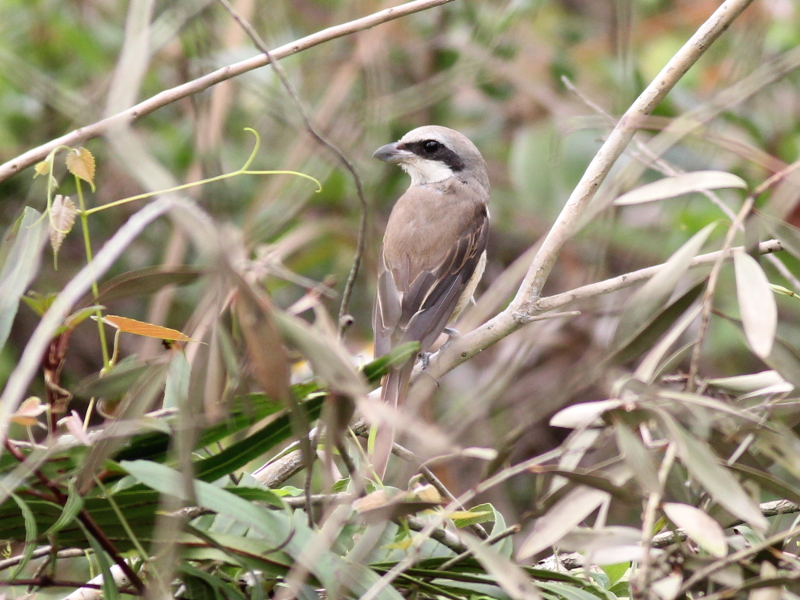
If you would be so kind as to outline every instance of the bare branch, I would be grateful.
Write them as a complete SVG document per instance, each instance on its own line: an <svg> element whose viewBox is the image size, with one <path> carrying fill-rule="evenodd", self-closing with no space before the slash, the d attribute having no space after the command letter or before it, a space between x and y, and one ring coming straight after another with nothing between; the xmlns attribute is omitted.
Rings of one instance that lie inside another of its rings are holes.
<svg viewBox="0 0 800 600"><path fill-rule="evenodd" d="M71 146L104 134L113 127L129 124L146 115L186 97L203 91L219 83L268 64L268 58L262 53L256 56L224 67L206 75L162 92L120 113L80 128L26 152L0 166L0 182L44 159L50 151L62 145ZM400 6L389 8L349 22L327 28L279 47L270 52L270 57L276 61L326 42L377 26L386 22L448 3L454 0L415 0Z"/></svg>
<svg viewBox="0 0 800 600"><path fill-rule="evenodd" d="M535 303L554 264L563 246L574 232L583 212L601 184L638 129L640 119L649 115L683 76L753 0L726 0L670 60L650 84L623 115L591 162L544 241L542 247L536 256L512 304L513 310L525 313L535 310Z"/></svg>

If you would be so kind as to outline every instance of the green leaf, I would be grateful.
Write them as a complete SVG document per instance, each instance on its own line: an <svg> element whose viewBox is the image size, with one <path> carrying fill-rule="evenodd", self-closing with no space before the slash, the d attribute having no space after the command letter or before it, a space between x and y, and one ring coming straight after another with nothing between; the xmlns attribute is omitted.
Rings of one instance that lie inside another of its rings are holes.
<svg viewBox="0 0 800 600"><path fill-rule="evenodd" d="M772 349L777 327L777 306L774 295L766 275L756 260L751 256L743 252L735 252L733 256L736 279L736 288L741 317L746 337L751 348L756 355L763 359L769 355Z"/></svg>
<svg viewBox="0 0 800 600"><path fill-rule="evenodd" d="M15 579L27 565L33 553L37 536L37 525L33 512L27 504L16 494L10 492L10 496L14 501L22 513L25 527L25 543L22 560L16 567L10 575L10 579Z"/></svg>
<svg viewBox="0 0 800 600"><path fill-rule="evenodd" d="M103 577L102 585L103 597L104 600L120 600L119 591L112 574L109 558L100 544L88 531L82 523L78 521L88 540L94 552L94 556L98 563Z"/></svg>
<svg viewBox="0 0 800 600"><path fill-rule="evenodd" d="M631 564L630 562L625 562L612 565L606 565L600 567L609 579L608 587L611 588L623 578L630 568Z"/></svg>
<svg viewBox="0 0 800 600"><path fill-rule="evenodd" d="M379 383L381 378L388 373L391 367L398 365L402 365L417 354L419 350L419 342L408 342L395 348L389 353L365 365L362 370L364 375L371 384Z"/></svg>
<svg viewBox="0 0 800 600"><path fill-rule="evenodd" d="M197 504L212 511L229 516L256 530L277 547L281 546L290 538L291 526L284 515L260 507L223 489L206 482L194 480L194 493ZM119 464L132 476L147 486L160 492L187 501L191 499L191 493L183 487L183 479L178 472L164 465L144 460L123 461Z"/></svg>
<svg viewBox="0 0 800 600"><path fill-rule="evenodd" d="M614 205L621 206L639 204L671 198L694 192L717 189L734 188L748 189L747 183L739 177L730 173L719 171L697 171L685 173L672 177L667 177L652 183L642 186L624 194L614 201Z"/></svg>
<svg viewBox="0 0 800 600"><path fill-rule="evenodd" d="M485 503L464 511L458 513L458 518L451 518L457 529L462 529L471 525L492 521L494 521L495 510L490 503Z"/></svg>
<svg viewBox="0 0 800 600"><path fill-rule="evenodd" d="M71 479L69 487L69 494L62 513L58 520L46 531L45 535L47 536L55 534L68 525L72 524L76 517L83 507L84 503L82 498L75 486L75 481Z"/></svg>
<svg viewBox="0 0 800 600"><path fill-rule="evenodd" d="M6 234L0 247L0 256L6 256L0 271L0 349L4 346L7 340L19 306L19 301L38 272L43 248L47 238L47 222L40 213L26 206L23 215Z"/></svg>
<svg viewBox="0 0 800 600"><path fill-rule="evenodd" d="M283 414L256 432L244 439L229 446L214 456L195 462L195 473L198 479L206 481L213 481L231 473L270 451L278 444L289 438L293 432L289 414ZM300 408L306 410L310 421L318 418L322 408L325 397L321 396L301 404Z"/></svg>
<svg viewBox="0 0 800 600"><path fill-rule="evenodd" d="M273 315L276 326L287 343L299 350L310 362L316 375L325 382L330 388L351 398L357 398L366 394L366 385L361 375L355 370L348 353L340 341L300 319L277 310Z"/></svg>
<svg viewBox="0 0 800 600"><path fill-rule="evenodd" d="M260 507L230 492L203 481L194 480L194 500L198 505L246 524L252 530L256 531L277 550L283 550L297 560L303 561L308 552L313 552L314 560L305 564L327 589L349 589L360 595L378 579L377 575L364 567L345 561L336 555L319 547L322 542L317 537L300 519L289 520L286 513L271 511ZM125 461L121 464L132 476L153 489L186 501L190 498L183 485L183 477L176 471L159 463L141 461ZM402 600L401 596L392 588L386 588L376 597L388 600Z"/></svg>

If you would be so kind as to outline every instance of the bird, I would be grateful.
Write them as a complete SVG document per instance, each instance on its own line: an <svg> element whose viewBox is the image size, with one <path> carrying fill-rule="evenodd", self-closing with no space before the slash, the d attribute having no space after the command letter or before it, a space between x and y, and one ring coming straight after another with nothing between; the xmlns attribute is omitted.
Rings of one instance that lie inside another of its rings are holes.
<svg viewBox="0 0 800 600"><path fill-rule="evenodd" d="M448 328L471 300L485 267L489 225L488 205L490 186L486 163L477 147L463 134L443 126L427 125L408 132L399 141L382 146L372 154L376 159L400 166L411 178L410 187L396 202L390 214L381 247L373 315L374 346L376 359L407 342L419 341L419 355L424 357L444 330L453 335L458 333ZM402 403L407 393L416 357L411 357L406 363L392 367L383 379L381 398L395 409ZM371 460L373 469L380 479L384 477L394 439L394 428L388 423L377 427Z"/></svg>

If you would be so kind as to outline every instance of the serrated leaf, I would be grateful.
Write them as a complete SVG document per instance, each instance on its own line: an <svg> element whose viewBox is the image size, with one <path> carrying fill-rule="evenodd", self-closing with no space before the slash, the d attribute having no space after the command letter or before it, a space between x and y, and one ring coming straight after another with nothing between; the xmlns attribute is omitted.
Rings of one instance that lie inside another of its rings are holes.
<svg viewBox="0 0 800 600"><path fill-rule="evenodd" d="M51 164L50 160L46 159L35 164L34 169L34 178L41 175L46 175L50 173L51 168Z"/></svg>
<svg viewBox="0 0 800 600"><path fill-rule="evenodd" d="M734 188L747 189L747 184L742 178L730 173L719 171L697 171L685 173L672 177L667 177L652 183L642 186L624 194L615 200L614 204L618 206L641 204L675 197L694 192L717 189Z"/></svg>
<svg viewBox="0 0 800 600"><path fill-rule="evenodd" d="M107 315L102 318L104 322L125 333L171 341L184 342L189 342L194 341L180 331L148 323L125 317L111 315Z"/></svg>
<svg viewBox="0 0 800 600"><path fill-rule="evenodd" d="M77 211L74 203L69 196L63 196L59 194L53 200L50 212L50 241L54 256L54 260L57 261L57 256L64 239L73 228Z"/></svg>
<svg viewBox="0 0 800 600"><path fill-rule="evenodd" d="M763 531L768 524L758 507L731 472L719 464L719 460L706 443L691 435L664 411L659 410L658 413L675 441L681 461L692 475L699 485L703 486L717 503L730 512L755 528Z"/></svg>
<svg viewBox="0 0 800 600"><path fill-rule="evenodd" d="M711 517L703 511L693 506L681 503L668 502L663 504L663 511L676 526L683 529L689 537L710 554L718 558L726 557L727 551L727 545L723 528Z"/></svg>
<svg viewBox="0 0 800 600"><path fill-rule="evenodd" d="M774 295L764 271L753 257L743 252L738 251L733 254L736 280L737 297L745 335L751 348L756 355L763 359L769 355L772 349L777 327L777 307Z"/></svg>
<svg viewBox="0 0 800 600"><path fill-rule="evenodd" d="M95 179L95 160L92 154L85 148L82 147L70 150L66 157L66 165L69 172L80 179L89 183L93 191L95 190L94 177Z"/></svg>

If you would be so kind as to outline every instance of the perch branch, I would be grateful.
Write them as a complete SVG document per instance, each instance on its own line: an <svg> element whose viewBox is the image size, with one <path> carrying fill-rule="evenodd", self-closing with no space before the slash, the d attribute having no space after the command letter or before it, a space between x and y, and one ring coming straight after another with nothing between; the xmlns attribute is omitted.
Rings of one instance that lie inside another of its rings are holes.
<svg viewBox="0 0 800 600"><path fill-rule="evenodd" d="M726 0L709 18L673 57L623 115L591 162L535 256L521 285L509 307L469 334L458 339L448 348L433 359L429 365L429 370L435 379L517 329L544 310L540 296L544 284L562 248L575 231L585 210L618 158L632 139L642 118L648 116L672 88L753 0Z"/></svg>

